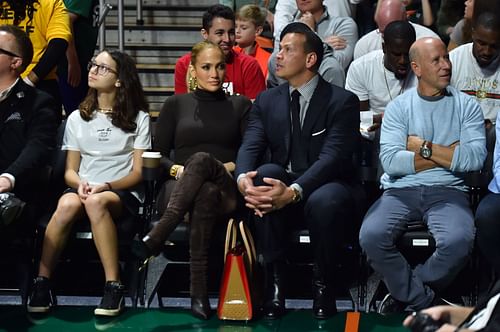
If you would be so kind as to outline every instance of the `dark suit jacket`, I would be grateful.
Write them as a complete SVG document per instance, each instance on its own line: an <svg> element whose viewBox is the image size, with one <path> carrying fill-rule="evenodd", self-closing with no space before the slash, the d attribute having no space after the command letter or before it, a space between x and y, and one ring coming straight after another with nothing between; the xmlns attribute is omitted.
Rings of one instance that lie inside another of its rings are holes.
<svg viewBox="0 0 500 332"><path fill-rule="evenodd" d="M312 192L324 184L336 180L352 180L356 170L353 164L353 153L359 148L359 99L352 93L328 83L320 77L317 87L310 102L302 128L302 143L307 147L309 168L295 181L302 187L304 198L308 197ZM270 162L286 168L289 162L289 154L291 138L291 117L289 108L290 98L288 83L262 92L256 99L250 112L249 123L237 157L235 175L254 170L259 166L259 162L266 151L270 151Z"/></svg>
<svg viewBox="0 0 500 332"><path fill-rule="evenodd" d="M35 181L48 160L55 143L55 137L57 129L56 108L53 98L45 93L28 85L20 79L12 89L8 97L0 103L0 174L5 172L13 175L16 179L14 193L18 194L24 200L30 200L31 193L38 189Z"/></svg>

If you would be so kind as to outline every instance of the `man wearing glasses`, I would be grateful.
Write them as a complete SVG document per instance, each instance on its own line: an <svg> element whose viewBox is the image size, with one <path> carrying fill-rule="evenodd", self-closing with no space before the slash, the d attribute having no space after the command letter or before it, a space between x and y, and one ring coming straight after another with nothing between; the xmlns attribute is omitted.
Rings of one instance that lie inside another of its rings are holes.
<svg viewBox="0 0 500 332"><path fill-rule="evenodd" d="M56 107L54 100L49 95L30 86L21 79L20 75L31 62L33 54L33 46L27 34L15 26L0 25L0 193L12 192L27 203L33 202L40 197L39 171L43 169L50 151L53 147L57 128ZM25 231L29 231L30 227L26 227L26 222L35 218L22 217L12 227ZM4 226L1 222L0 228ZM1 235L5 234L3 229Z"/></svg>

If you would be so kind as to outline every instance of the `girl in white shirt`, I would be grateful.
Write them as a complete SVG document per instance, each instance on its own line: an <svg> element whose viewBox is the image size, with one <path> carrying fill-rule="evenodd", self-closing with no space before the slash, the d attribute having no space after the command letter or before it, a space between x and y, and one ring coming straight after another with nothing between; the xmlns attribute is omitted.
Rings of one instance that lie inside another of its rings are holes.
<svg viewBox="0 0 500 332"><path fill-rule="evenodd" d="M47 312L55 302L49 286L49 280L74 223L87 219L90 223L94 241L104 270L106 281L102 301L95 311L95 315L116 316L122 311L124 304L123 291L124 287L120 281L118 259L118 247L115 220L123 215L137 213L143 194L137 189L142 179L141 173L142 165L141 153L151 147L149 116L147 112L148 107L146 102L133 59L125 53L102 51L89 64L88 84L90 88L87 96L80 105L80 110L71 114L67 120L62 149L67 150L65 180L69 187L60 199L56 210L50 220L45 233L42 255L38 273L28 307L28 312Z"/></svg>

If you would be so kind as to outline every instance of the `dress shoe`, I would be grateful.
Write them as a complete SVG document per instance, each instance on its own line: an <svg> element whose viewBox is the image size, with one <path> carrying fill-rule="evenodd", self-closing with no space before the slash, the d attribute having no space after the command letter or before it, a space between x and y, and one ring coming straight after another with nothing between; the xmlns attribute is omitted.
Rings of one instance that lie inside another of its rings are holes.
<svg viewBox="0 0 500 332"><path fill-rule="evenodd" d="M192 297L191 300L191 311L193 315L194 316L199 319L203 320L207 320L209 319L211 314L211 310L209 301L207 297Z"/></svg>
<svg viewBox="0 0 500 332"><path fill-rule="evenodd" d="M263 307L263 313L265 318L271 319L275 319L279 318L284 315L285 311L285 299L283 289L283 278L284 262L277 262L266 265L266 272L267 284L266 295Z"/></svg>
<svg viewBox="0 0 500 332"><path fill-rule="evenodd" d="M284 315L285 311L285 300L280 280L275 280L268 291L268 295L263 308L263 313L265 317L271 319L275 319L279 318Z"/></svg>
<svg viewBox="0 0 500 332"><path fill-rule="evenodd" d="M336 314L337 312L335 301L335 297L334 297L330 288L321 280L313 280L313 314L316 319L327 319Z"/></svg>
<svg viewBox="0 0 500 332"><path fill-rule="evenodd" d="M389 292L383 299L380 303L377 309L377 312L382 315L386 315L399 313L403 313L405 312L406 304L393 298Z"/></svg>
<svg viewBox="0 0 500 332"><path fill-rule="evenodd" d="M283 316L285 312L285 304L277 301L273 301L275 302L269 302L264 305L263 312L265 318L272 319L277 319Z"/></svg>

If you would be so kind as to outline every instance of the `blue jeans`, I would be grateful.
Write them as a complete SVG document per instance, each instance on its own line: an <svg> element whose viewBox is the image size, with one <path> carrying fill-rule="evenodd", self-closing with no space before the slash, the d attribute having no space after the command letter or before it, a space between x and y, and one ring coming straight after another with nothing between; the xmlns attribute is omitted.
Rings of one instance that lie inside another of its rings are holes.
<svg viewBox="0 0 500 332"><path fill-rule="evenodd" d="M475 232L474 221L467 194L459 190L446 187L436 187L420 186L399 189L389 189L385 191L380 199L374 203L365 216L360 232L360 243L373 269L381 274L389 291L394 298L408 305L407 310L419 310L429 306L435 297L434 290L443 289L451 283L456 275L466 263L472 250ZM405 230L407 221L423 220L436 241L436 250L428 260L412 269L401 253L397 249L395 243Z"/></svg>

